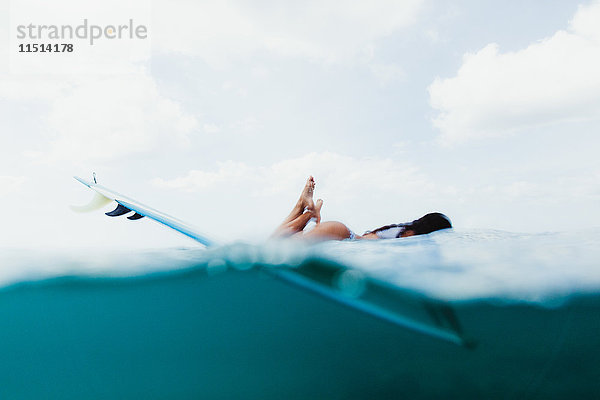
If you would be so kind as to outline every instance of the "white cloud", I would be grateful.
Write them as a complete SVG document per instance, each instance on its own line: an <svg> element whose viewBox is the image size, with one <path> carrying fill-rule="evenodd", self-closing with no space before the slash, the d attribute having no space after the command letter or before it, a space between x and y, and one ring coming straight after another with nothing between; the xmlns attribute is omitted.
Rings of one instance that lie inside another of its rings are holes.
<svg viewBox="0 0 600 400"><path fill-rule="evenodd" d="M186 140L187 136L197 125L196 119L183 111L178 103L161 95L154 80L147 75L137 74L87 80L75 86L67 94L56 99L47 118L48 127L57 134L51 145L51 156L55 158L79 160L88 159L104 159L153 150L157 148Z"/></svg>
<svg viewBox="0 0 600 400"><path fill-rule="evenodd" d="M229 161L218 164L217 171L190 170L185 176L167 180L159 178L152 181L157 186L171 189L175 189L192 192L200 191L211 187L220 183L235 184L243 181L247 182L255 179L252 169L243 163Z"/></svg>
<svg viewBox="0 0 600 400"><path fill-rule="evenodd" d="M371 72L379 82L383 86L396 82L405 80L406 74L403 69L399 66L395 64L387 64L371 63L370 68Z"/></svg>
<svg viewBox="0 0 600 400"><path fill-rule="evenodd" d="M550 37L534 43L521 51L501 53L496 44L490 44L474 54L465 54L463 63L455 77L444 79L437 78L429 87L431 105L440 112L433 122L441 132L441 140L446 143L455 143L479 137L497 136L523 128L564 121L594 119L600 115L600 23L600 2L595 2L587 6L580 7L566 30L559 31Z"/></svg>
<svg viewBox="0 0 600 400"><path fill-rule="evenodd" d="M14 176L0 176L0 196L2 196L19 192L26 181L26 177Z"/></svg>
<svg viewBox="0 0 600 400"><path fill-rule="evenodd" d="M0 79L0 94L3 98L17 101L39 103L45 105L39 116L43 122L46 137L37 144L43 144L45 148L29 149L27 155L48 160L68 160L73 161L106 159L150 151L174 144L185 144L189 133L199 124L195 117L184 112L179 103L163 96L159 91L154 79L144 73L107 76L84 75L68 76L30 76L26 78L8 75Z"/></svg>
<svg viewBox="0 0 600 400"><path fill-rule="evenodd" d="M438 43L443 40L442 39L440 36L440 34L437 30L433 29L429 29L425 31L425 35L430 42L433 43Z"/></svg>
<svg viewBox="0 0 600 400"><path fill-rule="evenodd" d="M68 82L61 77L44 75L12 75L4 74L0 76L0 97L6 99L17 101L28 101L32 100L45 101L49 101L62 94L69 86Z"/></svg>
<svg viewBox="0 0 600 400"><path fill-rule="evenodd" d="M359 198L369 191L380 193L395 193L399 194L408 190L417 190L422 193L433 190L432 186L416 168L407 163L389 159L356 158L329 152L315 153L278 162L268 166L251 166L244 163L230 161L219 163L216 171L191 170L184 176L170 180L156 179L152 182L157 186L188 191L201 191L222 184L227 186L238 185L247 185L252 188L249 192L255 196L268 196L278 193L298 192L297 182L312 174L330 191L346 198Z"/></svg>
<svg viewBox="0 0 600 400"><path fill-rule="evenodd" d="M204 124L203 125L203 131L208 134L216 134L220 132L221 131L221 127L220 129L219 125L211 123L206 123Z"/></svg>
<svg viewBox="0 0 600 400"><path fill-rule="evenodd" d="M154 43L161 52L177 52L196 55L214 65L245 57L249 54L264 50L287 56L303 57L322 62L333 62L354 57L364 51L373 40L389 34L397 29L414 23L423 0L376 0L368 2L354 0L341 3L334 0L316 0L301 2L268 2L260 4L233 0L199 1L201 2L181 1L154 3L155 17L153 25Z"/></svg>

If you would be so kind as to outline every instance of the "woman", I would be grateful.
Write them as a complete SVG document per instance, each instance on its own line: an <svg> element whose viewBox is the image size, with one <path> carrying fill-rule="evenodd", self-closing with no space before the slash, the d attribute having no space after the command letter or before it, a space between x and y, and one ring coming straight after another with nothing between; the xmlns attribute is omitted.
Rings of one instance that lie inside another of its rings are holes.
<svg viewBox="0 0 600 400"><path fill-rule="evenodd" d="M430 233L434 231L453 227L448 218L440 213L430 213L410 223L387 225L372 231L366 232L362 235L357 235L342 223L334 221L321 222L320 212L324 200L313 201L313 194L315 186L314 178L310 175L298 201L290 213L272 235L276 237L283 237L290 236L315 240L373 239L381 239L405 237ZM316 219L316 226L309 232L302 232L312 218Z"/></svg>

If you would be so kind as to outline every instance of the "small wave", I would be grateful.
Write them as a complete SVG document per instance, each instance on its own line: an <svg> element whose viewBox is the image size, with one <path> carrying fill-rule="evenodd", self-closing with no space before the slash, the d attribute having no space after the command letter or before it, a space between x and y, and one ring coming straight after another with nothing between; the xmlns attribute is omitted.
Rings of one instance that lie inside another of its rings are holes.
<svg viewBox="0 0 600 400"><path fill-rule="evenodd" d="M130 252L98 249L63 251L34 251L26 249L4 249L0 251L0 287L21 282L66 276L126 278L200 268L211 274L221 273L229 269L244 270L260 265L294 268L310 258L336 262L397 287L411 289L435 298L454 301L465 301L481 299L494 299L543 303L559 303L573 295L597 292L600 288L600 230L565 233L524 234L490 230L472 231L442 231L430 235L382 241L357 241L327 242L311 245L290 240L272 241L257 245L238 243L207 249L201 248L174 248Z"/></svg>

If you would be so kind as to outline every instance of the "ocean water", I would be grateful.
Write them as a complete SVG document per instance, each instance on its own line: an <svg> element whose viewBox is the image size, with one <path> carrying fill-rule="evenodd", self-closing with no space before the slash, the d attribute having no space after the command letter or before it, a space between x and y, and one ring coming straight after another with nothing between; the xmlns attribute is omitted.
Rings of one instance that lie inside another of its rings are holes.
<svg viewBox="0 0 600 400"><path fill-rule="evenodd" d="M91 249L64 250L0 249L0 399L171 399L339 399L456 398L527 399L600 398L600 230L531 234L488 231L444 231L425 236L383 241L344 241L308 245L295 242L235 243L208 249L202 247L135 251Z"/></svg>

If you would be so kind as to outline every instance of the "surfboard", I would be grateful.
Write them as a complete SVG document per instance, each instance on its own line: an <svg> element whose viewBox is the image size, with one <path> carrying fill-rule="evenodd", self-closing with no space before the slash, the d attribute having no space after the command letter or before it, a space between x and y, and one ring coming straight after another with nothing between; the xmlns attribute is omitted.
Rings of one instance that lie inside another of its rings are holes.
<svg viewBox="0 0 600 400"><path fill-rule="evenodd" d="M212 246L217 243L210 239L196 228L185 222L143 204L137 201L101 185L96 182L88 181L79 177L75 176L76 180L88 187L104 198L117 203L117 209L105 214L114 217L124 215L132 212L136 213L126 218L130 220L136 220L145 217L149 218L189 237L206 246ZM97 202L96 199L91 202Z"/></svg>
<svg viewBox="0 0 600 400"><path fill-rule="evenodd" d="M315 263L305 262L298 266L293 267L266 265L260 265L261 269L269 275L283 281L356 310L389 322L393 324L425 335L468 348L475 347L475 341L465 335L457 316L449 304L439 300L429 298L416 292L396 287L367 275L361 271L332 261L327 263L319 262ZM75 207L75 211L88 211L113 201L118 204L114 210L105 214L111 217L128 215L128 220L136 220L146 217L164 225L208 247L217 246L217 242L211 239L190 224L148 206L97 183L94 175L94 181L90 181L74 176L76 180L96 192L96 196L88 206Z"/></svg>

